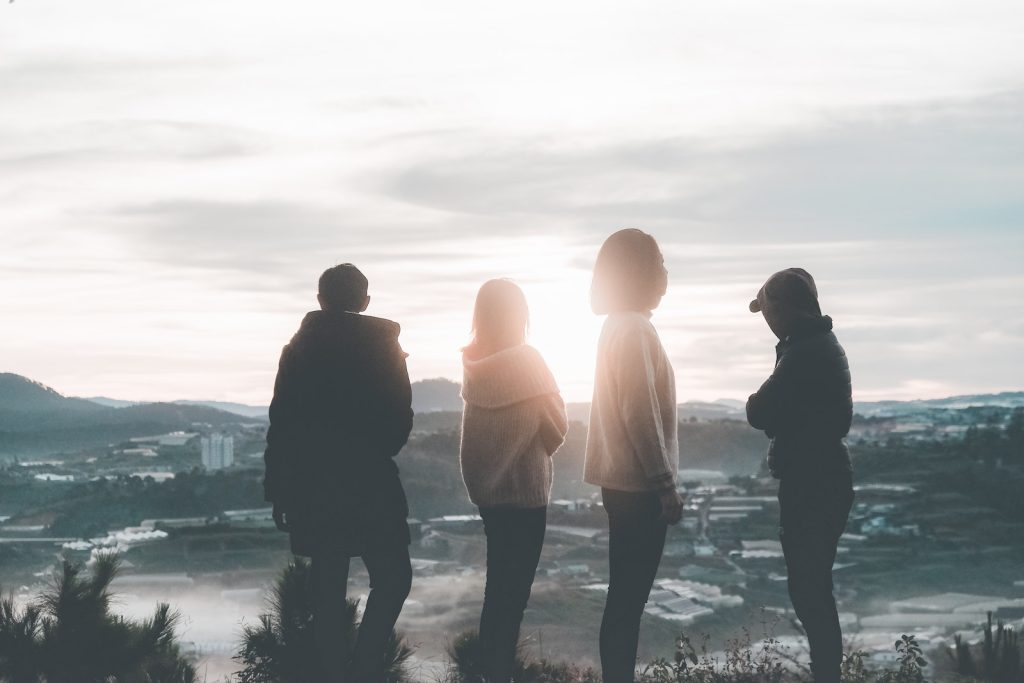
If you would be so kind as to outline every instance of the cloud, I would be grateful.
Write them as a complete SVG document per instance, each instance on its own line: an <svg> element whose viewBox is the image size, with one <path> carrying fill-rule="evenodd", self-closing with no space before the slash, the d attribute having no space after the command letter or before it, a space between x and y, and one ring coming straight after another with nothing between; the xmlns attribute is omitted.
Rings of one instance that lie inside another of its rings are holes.
<svg viewBox="0 0 1024 683"><path fill-rule="evenodd" d="M309 280L308 265L311 259L323 264L346 259L346 254L352 247L383 238L384 232L347 217L344 211L274 200L233 201L167 200L146 204L123 206L103 213L106 233L116 239L142 261L179 271L201 271L192 277L212 279L219 271L221 286L244 290L288 288Z"/></svg>
<svg viewBox="0 0 1024 683"><path fill-rule="evenodd" d="M205 69L215 65L223 65L229 62L222 59L179 58L169 55L161 57L152 56L126 60L123 55L111 50L105 55L96 51L74 50L69 49L62 52L50 52L44 57L24 57L20 59L10 58L0 63L0 73L7 87L39 88L50 83L89 85L89 80L107 80L123 75L151 75L164 70L175 71L186 69Z"/></svg>
<svg viewBox="0 0 1024 683"><path fill-rule="evenodd" d="M613 223L670 229L681 238L703 241L744 238L762 242L885 237L897 229L903 233L958 235L965 229L1009 231L1018 228L1024 215L1019 189L1024 183L1024 127L1024 90L969 100L870 109L822 120L816 127L749 141L665 138L581 146L544 138L513 141L462 140L463 154L452 151L448 140L442 153L415 161L381 182L389 197L419 206L455 213L556 218L605 230Z"/></svg>
<svg viewBox="0 0 1024 683"><path fill-rule="evenodd" d="M1024 146L1024 133L1011 124L1024 112L1024 96L1016 92L974 100L864 111L775 137L732 141L665 138L585 144L548 138L488 138L484 131L448 130L438 135L386 137L380 143L382 161L345 187L347 200L280 198L217 200L187 196L97 209L103 232L140 260L193 279L193 285L240 291L248 310L259 311L261 294L292 293L287 303L266 299L275 311L303 310L316 274L331 262L354 260L370 273L377 310L402 320L415 371L423 376L458 373L451 351L458 343L475 287L489 277L511 274L538 292L569 277L584 283L600 242L611 231L630 224L653 232L663 245L673 285L656 319L679 371L681 396L710 398L745 395L770 369L772 337L744 307L756 289L773 270L792 265L806 266L818 279L822 299L852 357L859 394L875 395L917 387L1007 388L1024 380L1013 375L1015 343L1023 333L1004 319L1024 312L1005 305L1023 285L1024 237L1008 228L1019 224L1016 189L1022 170L1013 155ZM563 379L585 395L586 374ZM585 307L585 289L560 289Z"/></svg>
<svg viewBox="0 0 1024 683"><path fill-rule="evenodd" d="M255 131L233 126L174 120L98 120L78 123L19 134L7 133L0 138L5 153L0 158L0 167L14 173L92 166L99 164L180 161L204 162L256 155L267 150L266 138Z"/></svg>

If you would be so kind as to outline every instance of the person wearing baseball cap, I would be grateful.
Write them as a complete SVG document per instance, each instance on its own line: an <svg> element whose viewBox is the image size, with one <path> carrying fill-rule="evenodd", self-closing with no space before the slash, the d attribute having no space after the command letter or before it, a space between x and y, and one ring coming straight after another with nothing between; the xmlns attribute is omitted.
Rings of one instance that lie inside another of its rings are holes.
<svg viewBox="0 0 1024 683"><path fill-rule="evenodd" d="M771 275L748 306L751 312L760 313L779 341L776 347L776 363L771 375L745 404L749 423L769 436L767 464L772 476L779 479L780 533L788 576L788 589L796 613L807 635L811 658L811 667L816 683L838 683L842 658L842 636L833 592L832 567L853 500L852 468L845 440L852 421L852 384L846 353L833 332L832 318L821 314L816 284L806 269L789 268Z"/></svg>

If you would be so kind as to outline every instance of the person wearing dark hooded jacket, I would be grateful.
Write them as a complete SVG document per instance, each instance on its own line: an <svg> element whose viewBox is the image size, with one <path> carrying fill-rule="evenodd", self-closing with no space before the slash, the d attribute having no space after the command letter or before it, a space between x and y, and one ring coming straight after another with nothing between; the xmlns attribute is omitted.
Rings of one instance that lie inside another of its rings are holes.
<svg viewBox="0 0 1024 683"><path fill-rule="evenodd" d="M460 453L461 470L470 499L479 509L487 540L487 576L479 629L480 654L488 683L508 683L512 679L520 629L543 546L552 477L551 456L562 443L567 430L567 417L557 384L539 352L525 343L528 309L522 290L509 280L488 280L479 291L474 309L472 342L463 350L463 389L464 407Z"/></svg>
<svg viewBox="0 0 1024 683"><path fill-rule="evenodd" d="M342 264L326 270L319 280L319 310L308 313L281 355L272 403L265 455L265 499L273 503L275 523L289 534L294 554L310 557L314 598L313 627L322 674L317 680L372 682L383 680L385 646L411 588L407 503L394 459L412 431L411 389L404 352L398 342L398 323L361 314L369 304L367 279L353 264ZM346 594L350 557L361 556L369 574L371 587L355 644L346 643Z"/></svg>
<svg viewBox="0 0 1024 683"><path fill-rule="evenodd" d="M807 635L816 683L838 683L842 658L842 637L833 591L832 572L838 541L844 530L853 499L852 468L845 440L852 421L851 377L846 354L832 330L832 318L821 315L816 286L811 275L801 268L790 268L771 275L748 306L751 312L761 312L778 341L774 371L745 406L749 423L770 437L767 462L771 474L779 479L780 533L788 576L788 588L795 611Z"/></svg>

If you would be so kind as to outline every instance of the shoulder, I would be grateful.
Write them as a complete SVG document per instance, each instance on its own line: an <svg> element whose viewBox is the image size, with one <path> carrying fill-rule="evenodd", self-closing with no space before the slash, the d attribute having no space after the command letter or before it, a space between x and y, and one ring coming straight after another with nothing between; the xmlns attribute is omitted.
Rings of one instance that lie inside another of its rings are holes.
<svg viewBox="0 0 1024 683"><path fill-rule="evenodd" d="M491 357L497 359L503 370L505 381L533 386L539 393L553 392L558 393L558 388L554 376L539 350L527 344L522 344L505 350Z"/></svg>
<svg viewBox="0 0 1024 683"><path fill-rule="evenodd" d="M410 355L405 352L399 341L401 326L397 322L387 319L357 314L359 331L358 336L364 346L378 350L373 352L375 354L379 353L390 361L403 361Z"/></svg>
<svg viewBox="0 0 1024 683"><path fill-rule="evenodd" d="M822 351L822 355L827 357L833 366L843 369L848 369L848 360L845 350L834 333L830 332L824 335L826 349Z"/></svg>
<svg viewBox="0 0 1024 683"><path fill-rule="evenodd" d="M535 347L528 345L524 345L524 357L528 365L532 371L540 380L546 384L550 393L558 394L559 390L555 379L553 373L540 352Z"/></svg>
<svg viewBox="0 0 1024 683"><path fill-rule="evenodd" d="M332 330L330 336L334 339L347 339L351 342L364 347L380 349L393 349L399 346L398 340L401 330L400 325L392 320L354 313L345 313L331 320Z"/></svg>
<svg viewBox="0 0 1024 683"><path fill-rule="evenodd" d="M523 362L538 369L548 371L549 369L547 364L539 350L530 345L525 344L519 347Z"/></svg>
<svg viewBox="0 0 1024 683"><path fill-rule="evenodd" d="M284 364L289 360L300 354L302 348L309 345L312 339L314 339L323 323L323 311L315 310L305 313L298 327L288 342L283 346L281 354L281 363Z"/></svg>
<svg viewBox="0 0 1024 683"><path fill-rule="evenodd" d="M520 344L477 358L471 358L464 354L463 359L464 370L472 369L487 369L504 371L508 373L521 374L540 369L546 370L547 366L540 352L535 347L525 344Z"/></svg>
<svg viewBox="0 0 1024 683"><path fill-rule="evenodd" d="M628 312L609 315L602 330L602 343L611 351L619 350L627 352L643 348L653 348L660 345L660 339L656 330L648 317L642 313Z"/></svg>
<svg viewBox="0 0 1024 683"><path fill-rule="evenodd" d="M628 338L657 337L657 333L648 316L638 312L622 312L610 314L603 325L602 334L611 338Z"/></svg>
<svg viewBox="0 0 1024 683"><path fill-rule="evenodd" d="M794 342L787 350L787 354L796 357L812 357L846 355L844 350L833 331L822 332Z"/></svg>
<svg viewBox="0 0 1024 683"><path fill-rule="evenodd" d="M397 340L401 332L401 327L399 323L388 319L360 314L358 316L361 325L365 328L368 333L390 339Z"/></svg>

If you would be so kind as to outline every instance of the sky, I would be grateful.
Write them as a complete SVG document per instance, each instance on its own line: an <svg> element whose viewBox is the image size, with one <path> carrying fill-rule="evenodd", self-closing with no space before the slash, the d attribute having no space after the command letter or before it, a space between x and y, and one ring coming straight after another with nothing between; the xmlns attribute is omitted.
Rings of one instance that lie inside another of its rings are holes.
<svg viewBox="0 0 1024 683"><path fill-rule="evenodd" d="M639 227L659 239L670 275L669 292L653 319L675 367L680 401L746 397L772 369L775 338L746 305L769 274L784 267L803 266L817 278L821 301L850 357L857 400L908 399L1024 388L1024 5L1019 2L904 0L656 2L355 2L234 0L18 0L0 5L0 369L25 375L67 394L141 400L212 399L264 404L270 399L278 354L314 301L318 274L337 262L356 262L370 278L372 314L397 320L413 379L460 376L475 291L486 278L513 277L531 304L531 342L543 352L569 401L589 399L600 320L588 310L590 270L602 239L621 227Z"/></svg>

